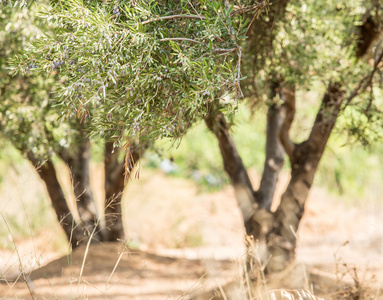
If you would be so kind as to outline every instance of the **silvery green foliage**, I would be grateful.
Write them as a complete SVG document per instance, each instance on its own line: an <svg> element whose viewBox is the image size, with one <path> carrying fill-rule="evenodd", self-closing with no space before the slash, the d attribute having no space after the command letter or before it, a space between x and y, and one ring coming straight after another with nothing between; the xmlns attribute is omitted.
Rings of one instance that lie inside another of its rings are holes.
<svg viewBox="0 0 383 300"><path fill-rule="evenodd" d="M131 137L144 137L153 139L165 137L177 138L182 136L194 119L205 115L211 103L219 101L231 108L230 101L222 100L225 95L237 97L241 94L239 85L240 69L234 58L240 56L241 49L238 45L244 25L242 22L235 22L231 14L232 8L225 8L221 1L154 1L148 0L126 1L52 1L51 6L46 7L42 15L53 28L52 32L43 36L14 61L14 66L25 73L33 72L57 73L60 79L56 87L56 98L62 106L63 118L79 117L82 121L90 121L93 136L100 135L117 140L126 134Z"/></svg>
<svg viewBox="0 0 383 300"><path fill-rule="evenodd" d="M319 1L313 0L295 0L288 3L285 17L274 24L275 37L272 46L273 52L268 55L262 67L262 71L255 75L255 80L259 95L267 102L269 98L269 86L276 74L286 87L294 86L298 89L309 90L314 86L320 85L324 91L330 83L339 83L344 91L348 100L343 103L343 113L338 122L338 128L346 131L364 144L381 140L383 130L382 115L383 104L380 100L383 75L382 63L374 62L373 57L378 57L381 52L379 44L375 43L364 57L357 59L356 50L360 38L358 29L368 12L374 20L377 30L383 26L382 18L383 8L378 5L378 1L368 1L362 0L352 1L342 0L338 1L328 0ZM373 73L375 63L379 69Z"/></svg>
<svg viewBox="0 0 383 300"><path fill-rule="evenodd" d="M53 81L52 77L27 77L20 75L12 77L9 68L9 61L11 57L19 53L20 49L27 46L31 40L41 37L45 28L36 17L36 9L18 8L7 5L2 7L0 14L0 129L1 135L7 138L19 149L29 150L33 151L36 156L45 157L52 149L45 130L48 126L52 130L52 126L59 116L52 111L48 112L51 105L48 100ZM29 64L28 68L31 68L33 63Z"/></svg>
<svg viewBox="0 0 383 300"><path fill-rule="evenodd" d="M31 151L35 157L41 160L49 158L52 153L65 149L69 151L74 150L80 136L79 131L86 124L79 124L78 119L72 119L68 122L59 121L60 110L53 98L54 86L57 81L57 75L52 74L48 76L44 74L32 76L32 72L36 66L36 62L32 61L25 67L26 71L24 75L20 74L12 76L10 69L10 58L18 54L33 41L43 36L49 29L41 18L37 17L39 7L35 6L21 8L7 5L0 10L0 136L10 142L18 149L25 153Z"/></svg>

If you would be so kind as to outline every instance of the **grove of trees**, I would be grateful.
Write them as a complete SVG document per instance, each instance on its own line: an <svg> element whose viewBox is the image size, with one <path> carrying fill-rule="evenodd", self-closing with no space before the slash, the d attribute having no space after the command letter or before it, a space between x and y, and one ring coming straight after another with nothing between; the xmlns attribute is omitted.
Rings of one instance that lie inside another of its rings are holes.
<svg viewBox="0 0 383 300"><path fill-rule="evenodd" d="M1 23L19 35L12 35L2 32L1 65L11 67L16 77L2 71L1 83L0 130L35 165L53 153L62 159L71 169L81 223L79 227L73 226L74 220L68 219L65 224L72 224L67 229L84 227L88 232L103 234L97 228L98 214L94 211L89 179L89 140L105 139L105 157L106 199L119 195L123 188L124 179L147 147L157 139L168 138L178 142L195 121L203 118L207 127L215 136L221 152L224 168L234 188L246 232L264 247L264 261L269 271L280 271L295 258L296 235L313 181L330 136L339 119L343 117L341 126L349 132L350 140L356 139L365 144L382 140L381 100L379 96L383 78L382 6L379 1L286 0L270 3L266 1L139 1L90 1L70 0L34 5L29 10L42 9L40 17L32 20L37 31L29 30L28 37L23 30L12 29L17 22L8 23L10 14L15 18L24 12L8 7L7 18L3 12ZM249 106L268 105L264 170L259 189L255 190L232 138L230 128L238 105L244 105L243 97ZM321 87L320 103L308 137L298 142L290 131L296 112L297 90L310 90L318 82ZM270 210L280 172L287 157L291 178L276 210ZM40 176L47 184L48 192L54 185L54 166L49 159L40 167ZM55 199L59 187L56 183L55 192L49 194L57 211L66 211L57 218L71 217L63 196ZM110 220L110 240L123 237L122 225ZM106 208L110 215L121 213L119 206L108 205L107 199ZM118 160L121 147L126 151L125 162ZM73 235L72 243L81 239L82 231Z"/></svg>

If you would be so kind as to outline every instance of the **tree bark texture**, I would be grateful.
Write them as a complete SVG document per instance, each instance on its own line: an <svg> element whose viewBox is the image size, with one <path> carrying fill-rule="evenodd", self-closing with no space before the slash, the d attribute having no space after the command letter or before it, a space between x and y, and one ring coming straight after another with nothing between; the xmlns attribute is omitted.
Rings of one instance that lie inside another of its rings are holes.
<svg viewBox="0 0 383 300"><path fill-rule="evenodd" d="M124 186L124 179L125 169L123 160L119 160L120 148L114 148L112 142L106 142L105 145L104 155L105 195L105 226L106 230L104 232L105 240L110 241L116 241L119 239L124 239L124 231L123 224L121 203Z"/></svg>
<svg viewBox="0 0 383 300"><path fill-rule="evenodd" d="M266 145L266 155L263 172L260 184L260 187L256 193L257 200L263 208L270 211L271 207L280 172L284 163L285 152L281 143L280 138L281 127L283 123L285 115L285 108L273 100L273 103L268 107L267 120ZM274 99L279 93L280 88L279 83L273 83L271 91L271 99Z"/></svg>
<svg viewBox="0 0 383 300"><path fill-rule="evenodd" d="M285 97L285 102L281 107L271 106L268 115L268 135L269 143L266 147L269 151L269 158L277 157L282 158L283 150L279 148L271 149L277 145L276 140L283 136L288 149L292 169L290 181L286 190L282 196L280 205L274 213L269 212L265 207L260 191L254 192L245 168L229 133L224 116L220 113L211 113L206 120L207 126L217 137L223 160L225 170L228 174L235 189L245 189L246 194L241 194L236 191L237 200L242 213L245 213L244 222L246 233L253 236L255 240L265 243L267 250L265 260L269 259L267 270L273 272L282 270L295 259L296 235L299 224L304 212L305 203L312 185L316 171L341 108L344 96L340 86L335 84L329 86L322 100L321 106L318 112L308 139L302 143L297 145L292 143L289 138L288 131L280 129L284 124L289 129L292 122L295 110L295 95L293 90L280 90L281 93L286 93L280 97ZM274 193L277 176L281 166L271 171L267 161L263 177L270 176L269 180L264 179L264 190L269 189L270 195Z"/></svg>
<svg viewBox="0 0 383 300"><path fill-rule="evenodd" d="M121 148L114 148L112 142L105 142L104 162L105 184L105 240L110 241L116 241L119 239L124 239L125 236L123 224L121 200L123 195L123 190L125 186L125 179L129 178L132 171L147 148L148 145L145 144L138 147L133 143L127 151L126 157L129 161L125 161L119 157L121 153Z"/></svg>
<svg viewBox="0 0 383 300"><path fill-rule="evenodd" d="M291 171L291 178L285 192L282 196L280 205L272 215L261 218L258 216L265 213L255 210L253 216L245 225L247 234L259 237L265 242L271 258L267 267L269 271L279 271L287 266L295 257L295 251L297 239L296 234L299 224L304 212L305 206L314 178L316 171L339 113L341 105L344 99L344 94L339 85L329 85L318 112L308 139L299 145L295 145L290 157L292 170Z"/></svg>
<svg viewBox="0 0 383 300"><path fill-rule="evenodd" d="M254 191L252 185L245 167L229 132L227 123L223 114L213 108L209 115L206 117L205 122L207 126L218 139L219 146L223 160L224 168L228 175L234 188L236 197L245 223L251 217L253 209L253 205L255 205Z"/></svg>
<svg viewBox="0 0 383 300"><path fill-rule="evenodd" d="M84 236L80 227L76 223L66 201L65 196L57 177L56 173L55 168L51 160L48 160L40 166L38 166L39 163L31 151L27 152L27 156L31 163L35 166L40 177L44 182L51 200L52 205L55 211L57 219L64 231L72 247L73 248L77 247L80 243L84 241Z"/></svg>
<svg viewBox="0 0 383 300"><path fill-rule="evenodd" d="M75 195L77 208L81 222L81 225L86 235L91 236L94 241L103 241L100 223L101 220L96 207L95 202L90 183L90 171L89 167L90 159L90 141L85 136L85 134L81 134L75 145L70 149L62 149L57 152L60 157L69 167L72 179L73 190Z"/></svg>
<svg viewBox="0 0 383 300"><path fill-rule="evenodd" d="M85 139L83 144L79 147L79 151L77 161L70 166L72 177L74 193L77 200L77 208L82 224L89 235L93 234L93 238L99 241L103 241L100 223L100 217L97 211L94 198L91 187L90 182L90 149L91 145L89 140Z"/></svg>

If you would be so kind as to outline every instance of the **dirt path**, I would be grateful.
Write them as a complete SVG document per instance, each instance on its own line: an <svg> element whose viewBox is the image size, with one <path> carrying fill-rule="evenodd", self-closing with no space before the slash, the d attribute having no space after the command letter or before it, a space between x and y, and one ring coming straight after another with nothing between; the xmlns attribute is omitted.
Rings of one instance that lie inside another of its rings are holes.
<svg viewBox="0 0 383 300"><path fill-rule="evenodd" d="M211 260L197 261L179 258L172 258L160 256L126 248L120 244L101 244L91 246L87 252L85 246L75 250L72 255L63 257L50 263L42 268L32 272L27 282L35 298L56 299L156 299L177 299L183 296L188 296L200 290L202 286L206 288L213 287L218 283L223 285L234 276L230 261ZM31 298L27 285L21 278L11 289L2 284L0 290L1 295L6 295L6 299L19 298L24 299Z"/></svg>
<svg viewBox="0 0 383 300"><path fill-rule="evenodd" d="M82 247L69 256L62 252L50 252L48 245L52 236L45 232L43 237L34 240L34 247L41 250L32 252L31 243L24 241L17 244L25 267L43 265L52 259L56 259L31 274L27 282L36 299L185 299L199 295L201 300L211 297L201 293L208 290L224 288L226 283L239 278L244 250L240 218L231 187L212 194L200 193L195 185L185 180L166 177L160 174L151 174L130 185L126 196L124 210L126 217L127 239L131 245L135 243L140 244L140 251L126 248L121 244L102 244L91 246L88 252ZM313 287L318 293L327 293L331 299L381 299L383 295L378 289L383 286L383 212L377 203L368 203L352 207L340 202L320 189L314 189L308 202L306 213L299 230L299 244L297 252L297 266L269 282L269 289L309 289ZM13 299L30 299L30 292L25 281L21 277L14 281L2 281L0 285L0 298ZM19 273L16 252L1 250L0 270L3 276L9 279ZM371 288L370 294L364 294L363 298L352 298L362 290L358 284ZM347 281L353 286L347 290L342 286L341 278ZM179 249L168 248L173 245ZM343 294L336 294L340 289Z"/></svg>

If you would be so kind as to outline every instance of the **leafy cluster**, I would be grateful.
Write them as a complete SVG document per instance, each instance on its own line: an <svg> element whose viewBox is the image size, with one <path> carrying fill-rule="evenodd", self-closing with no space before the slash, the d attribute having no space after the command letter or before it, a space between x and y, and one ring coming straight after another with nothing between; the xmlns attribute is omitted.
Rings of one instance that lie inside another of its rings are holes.
<svg viewBox="0 0 383 300"><path fill-rule="evenodd" d="M297 85L308 89L314 80L323 82L338 81L345 71L350 69L350 64L354 64L352 57L356 40L354 22L358 21L360 17L357 13L357 8L360 8L360 1L355 1L351 4L347 1L292 1L287 5L285 16L275 24L275 37L273 41L273 52L265 62L263 76L258 77L259 87L277 74L289 85Z"/></svg>
<svg viewBox="0 0 383 300"><path fill-rule="evenodd" d="M53 81L52 78L31 77L27 78L20 75L12 77L9 71L9 59L15 55L32 40L41 36L43 28L41 22L36 17L35 9L28 10L27 8L19 9L14 9L9 6L4 6L0 13L0 56L0 126L0 130L2 135L10 139L17 148L26 150L31 150L36 154L46 153L50 151L49 143L47 137L44 133L44 128L51 121L57 120L58 115L54 116L47 113L47 109L51 104L48 100ZM43 122L35 122L40 119Z"/></svg>
<svg viewBox="0 0 383 300"><path fill-rule="evenodd" d="M41 160L48 158L53 153L61 149L72 149L71 145L79 141L79 129L85 127L74 119L64 123L59 121L60 113L52 96L57 79L57 75L52 74L48 75L32 76L19 74L12 76L10 70L10 60L33 41L41 37L51 29L37 16L39 10L36 6L17 8L5 5L0 14L0 116L0 135L9 141L18 149L24 153L29 152ZM31 62L26 68L28 74L36 63Z"/></svg>
<svg viewBox="0 0 383 300"><path fill-rule="evenodd" d="M180 138L194 119L207 113L209 105L213 102L219 101L231 106L230 101L223 100L223 91L229 95L240 95L239 83L240 77L239 65L234 62L235 53L240 54L238 43L244 30L243 23L235 23L231 8L226 8L222 2L202 0L192 3L188 1L103 1L89 1L71 0L69 1L54 1L51 6L46 8L43 16L53 27L52 32L43 36L14 61L14 66L26 74L33 70L50 74L57 73L61 80L56 87L56 97L63 107L64 117L71 118L77 116L84 121L90 120L94 135L100 134L108 139L119 140L123 135L146 137L153 139L164 137Z"/></svg>
<svg viewBox="0 0 383 300"><path fill-rule="evenodd" d="M379 45L373 48L361 59L357 54L361 36L359 30L368 15L374 20L376 27L382 21L375 9L375 1L336 1L328 0L324 1L307 0L303 1L290 1L286 8L284 18L278 18L273 27L274 37L272 47L273 51L267 57L262 68L255 76L255 80L258 93L264 101L269 102L270 86L277 76L285 87L308 90L318 82L322 83L324 89L331 83L337 83L341 85L348 99L343 105L345 119L339 123L342 127L364 144L378 139L382 136L381 115L382 104L379 100L379 88L374 88L373 85L381 86L382 78L382 64L375 59L383 50ZM380 69L373 73L374 65ZM267 16L271 18L275 16Z"/></svg>

